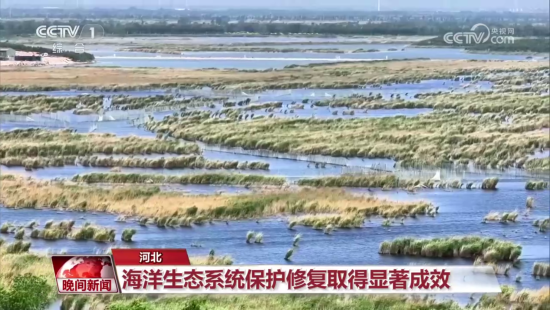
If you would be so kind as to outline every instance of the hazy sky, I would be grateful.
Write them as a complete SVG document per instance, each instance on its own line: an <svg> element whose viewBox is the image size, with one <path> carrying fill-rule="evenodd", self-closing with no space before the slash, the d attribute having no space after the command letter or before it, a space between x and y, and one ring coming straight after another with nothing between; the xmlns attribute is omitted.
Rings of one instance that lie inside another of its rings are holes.
<svg viewBox="0 0 550 310"><path fill-rule="evenodd" d="M258 0L115 0L27 0L23 1L15 0L1 0L3 8L13 2L13 7L35 7L54 6L59 7L68 6L75 7L79 1L83 7L124 7L134 6L151 8L160 6L167 7L185 7L186 3L191 9L195 7L226 8L263 8L282 9L286 8L325 9L347 9L376 10L378 0ZM381 0L381 9L393 10L404 9L459 10L466 10L514 9L517 7L525 10L538 8L543 9L549 7L549 0L543 0L429 0Z"/></svg>

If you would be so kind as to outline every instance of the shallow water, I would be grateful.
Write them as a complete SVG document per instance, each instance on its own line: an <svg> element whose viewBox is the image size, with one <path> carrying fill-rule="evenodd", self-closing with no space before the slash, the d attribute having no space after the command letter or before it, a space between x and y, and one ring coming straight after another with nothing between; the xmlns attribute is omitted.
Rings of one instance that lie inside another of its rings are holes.
<svg viewBox="0 0 550 310"><path fill-rule="evenodd" d="M95 66L145 67L181 68L196 69L204 68L245 69L256 69L260 70L272 68L278 69L290 65L304 65L312 63L323 63L330 59L337 62L346 59L412 59L419 58L442 59L495 60L525 60L528 55L487 54L481 53L469 53L461 49L445 48L412 48L401 45L359 45L355 46L327 44L329 45L317 45L313 47L309 45L291 45L297 48L338 48L349 50L358 48L371 49L379 49L379 52L350 53L311 53L305 52L279 53L257 52L184 52L184 57L199 57L204 59L163 59L163 57L179 57L179 55L158 53L126 52L119 52L112 50L95 51L94 55L102 57L115 55L119 57L155 57L150 59L131 59L97 58ZM292 60L270 60L265 58L287 58ZM223 58L225 57L236 58L228 60L208 58ZM399 51L387 51L391 48L397 48ZM542 60L542 57L534 57L534 60ZM285 45L276 46L269 47L290 47ZM257 60L250 60L257 57Z"/></svg>
<svg viewBox="0 0 550 310"><path fill-rule="evenodd" d="M230 254L237 264L281 264L287 249L291 247L293 236L298 233L302 234L300 245L294 254L292 264L384 265L415 264L472 264L472 260L458 259L435 259L387 256L377 255L379 244L383 241L405 236L425 238L474 234L517 242L523 246L521 269L512 269L509 277L498 276L501 284L514 284L515 274L522 274L523 280L522 287L537 288L550 284L548 279L537 281L530 274L533 262L550 260L548 251L549 233L536 233L536 228L531 224L534 219L549 216L549 190L528 192L517 186L496 191L468 190L445 191L439 190L424 190L413 196L402 191L394 192L377 191L374 195L399 200L429 200L441 208L437 218L420 217L416 219L407 219L402 227L398 222L387 228L381 227L381 219L374 218L361 229L339 229L329 236L310 228L298 227L293 231L286 229L286 219L276 218L254 221L219 222L188 228L165 229L150 225L144 228L133 222L115 223L115 215L103 214L94 215L69 211L62 214L47 210L16 210L0 208L0 216L3 221L16 221L22 225L33 218L43 223L47 220L76 219L78 226L87 221L115 228L119 233L126 228L135 228L138 232L131 244L118 241L113 244L107 244L90 241L77 241L65 240L55 241L33 240L32 249L39 251L49 249L58 250L65 249L70 253L89 253L94 249L105 249L109 246L187 248L191 255L207 255L211 248L219 255ZM506 224L495 223L481 224L482 218L491 211L508 212L517 209L524 211L525 200L528 195L535 198L536 206L527 218L520 216L518 222ZM250 230L264 233L264 245L245 244L245 235ZM355 193L365 194L367 190L351 189ZM191 243L200 243L202 248L191 247ZM11 240L12 235L6 237Z"/></svg>

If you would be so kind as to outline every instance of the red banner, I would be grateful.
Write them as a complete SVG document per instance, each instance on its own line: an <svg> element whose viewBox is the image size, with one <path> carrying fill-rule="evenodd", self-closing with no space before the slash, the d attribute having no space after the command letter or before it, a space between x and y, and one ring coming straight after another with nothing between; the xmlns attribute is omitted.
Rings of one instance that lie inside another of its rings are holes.
<svg viewBox="0 0 550 310"><path fill-rule="evenodd" d="M190 265L189 255L185 249L112 249L112 254L114 262L117 266L134 265L132 266L147 265L156 265L179 266L186 266Z"/></svg>

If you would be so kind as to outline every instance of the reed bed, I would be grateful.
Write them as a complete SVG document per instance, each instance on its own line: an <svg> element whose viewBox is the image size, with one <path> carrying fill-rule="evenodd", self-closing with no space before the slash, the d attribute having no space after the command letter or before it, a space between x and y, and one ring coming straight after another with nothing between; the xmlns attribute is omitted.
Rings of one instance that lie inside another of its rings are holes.
<svg viewBox="0 0 550 310"><path fill-rule="evenodd" d="M97 111L101 108L102 98L89 96L59 97L55 97L44 95L26 95L24 96L0 96L0 113L24 115L35 113L54 112L71 110L76 108L79 104L94 111Z"/></svg>
<svg viewBox="0 0 550 310"><path fill-rule="evenodd" d="M548 158L540 158L530 159L525 162L525 168L530 171L550 171L550 158L546 157Z"/></svg>
<svg viewBox="0 0 550 310"><path fill-rule="evenodd" d="M0 202L10 208L34 208L41 207L48 208L108 212L149 218L174 217L190 217L194 219L201 217L212 219L233 219L254 218L285 214L294 215L324 213L360 213L366 216L377 215L388 217L394 217L423 212L432 207L428 202L397 202L369 197L358 197L340 189L328 189L273 190L249 194L231 195L194 195L188 196L172 192L161 192L157 186L120 186L112 188L100 188L84 185L77 185L15 178L1 182L3 187Z"/></svg>
<svg viewBox="0 0 550 310"><path fill-rule="evenodd" d="M510 242L474 236L468 236L466 237L457 237L426 239L401 238L381 243L379 251L380 254L385 254L409 256L416 256L440 258L452 258L456 257L467 258L475 258L480 257L486 262L511 261L516 261L521 254L522 246Z"/></svg>
<svg viewBox="0 0 550 310"><path fill-rule="evenodd" d="M400 178L393 174L387 173L374 173L370 174L345 174L338 176L333 176L309 179L301 179L296 183L301 186L328 187L352 187L375 188L381 188L385 189L392 188L401 188L413 190L416 188L428 188L432 189L437 188L452 188L457 189L464 188L468 185L458 180L450 181L441 181L413 179Z"/></svg>
<svg viewBox="0 0 550 310"><path fill-rule="evenodd" d="M247 150L260 150L301 155L324 155L338 157L389 158L398 161L401 167L427 166L438 167L451 164L466 165L471 162L481 168L492 168L523 167L529 155L542 148L550 148L550 140L545 129L549 126L550 121L547 114L529 114L514 117L514 122L503 126L506 116L493 114L462 114L454 112L444 111L412 117L400 117L353 119L307 119L263 118L245 122L229 119L208 122L187 117L167 117L163 121L146 123L147 128L156 132L187 140L231 147L240 147Z"/></svg>
<svg viewBox="0 0 550 310"><path fill-rule="evenodd" d="M269 170L269 163L253 161L249 162L227 161L210 161L199 155L191 155L165 158L163 157L154 159L146 158L125 157L117 158L110 157L88 156L80 157L72 155L66 156L44 157L10 157L0 158L0 164L8 167L23 166L28 170L49 167L62 167L66 165L80 165L86 167L115 167L138 168L163 169L210 169L243 170Z"/></svg>
<svg viewBox="0 0 550 310"><path fill-rule="evenodd" d="M499 92L488 91L480 92L464 93L460 94L456 93L437 94L417 94L418 100L413 103L414 107L431 108L443 110L444 109L453 109L465 113L499 113L518 114L537 113L546 114L550 113L550 108L547 103L548 99L532 92L525 92L519 93L510 91L506 93L499 89ZM390 108L408 108L409 102L396 100L392 100L385 105L381 103L380 107ZM371 105L370 109L374 108Z"/></svg>
<svg viewBox="0 0 550 310"><path fill-rule="evenodd" d="M493 73L518 72L536 72L546 69L547 65L542 62L502 61L433 60L396 60L392 61L377 61L346 63L314 64L302 66L290 66L281 70L250 70L246 71L224 70L201 70L150 68L106 68L90 67L68 68L52 68L45 70L30 68L24 70L10 69L2 80L1 91L26 91L78 89L97 90L123 90L181 88L194 89L208 86L214 89L242 89L251 90L317 88L332 89L356 88L365 85L396 83L434 79L452 79L460 75L479 75L484 76Z"/></svg>
<svg viewBox="0 0 550 310"><path fill-rule="evenodd" d="M230 174L224 173L206 173L200 174L178 175L133 174L113 173L89 173L91 174L75 175L72 179L73 182L82 182L90 184L97 183L140 184L215 184L238 185L272 185L279 186L285 184L285 179L281 177L275 177L259 175Z"/></svg>
<svg viewBox="0 0 550 310"><path fill-rule="evenodd" d="M550 277L550 264L547 262L535 262L533 266L532 273L534 276L543 277Z"/></svg>
<svg viewBox="0 0 550 310"><path fill-rule="evenodd" d="M179 154L200 154L200 149L196 144L188 143L183 144L175 141L158 140L133 136L127 137L117 137L113 134L78 134L70 130L50 131L39 129L18 129L5 132L0 132L0 158L11 157L49 157L75 155L81 156L97 154L124 154L128 155L137 154L164 154L168 153Z"/></svg>
<svg viewBox="0 0 550 310"><path fill-rule="evenodd" d="M297 224L319 230L327 229L330 225L329 233L334 228L359 228L363 227L364 221L370 216L382 216L383 218L410 217L416 217L419 215L424 215L435 216L439 209L428 203L412 203L403 205L398 209L378 210L373 213L372 210L359 210L355 209L339 214L322 214L304 215L290 219L289 227L293 227ZM385 222L388 224L382 226L390 226L390 220L386 218Z"/></svg>
<svg viewBox="0 0 550 310"><path fill-rule="evenodd" d="M548 187L548 182L540 180L541 181L530 181L526 182L525 189L528 190L540 190L547 189Z"/></svg>

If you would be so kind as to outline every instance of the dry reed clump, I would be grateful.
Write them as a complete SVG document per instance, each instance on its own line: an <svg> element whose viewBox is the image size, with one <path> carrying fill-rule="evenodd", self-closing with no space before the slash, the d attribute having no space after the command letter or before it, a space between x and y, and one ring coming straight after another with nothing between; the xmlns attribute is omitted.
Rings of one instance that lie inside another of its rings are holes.
<svg viewBox="0 0 550 310"><path fill-rule="evenodd" d="M14 224L8 222L4 222L0 228L0 233L5 234L9 233L15 228Z"/></svg>
<svg viewBox="0 0 550 310"><path fill-rule="evenodd" d="M190 257L190 259L191 265L206 266L223 266L232 265L233 263L233 259L229 256L221 256L209 255L205 257Z"/></svg>
<svg viewBox="0 0 550 310"><path fill-rule="evenodd" d="M490 238L485 238L474 236L468 236L466 237L457 237L426 239L401 238L381 243L379 251L380 254L402 255L415 256L445 258L461 257L464 258L473 258L480 257L487 262L510 261L516 261L521 254L522 247L511 242L497 240Z"/></svg>
<svg viewBox="0 0 550 310"><path fill-rule="evenodd" d="M533 266L532 273L532 275L540 277L550 277L550 264L547 262L535 262Z"/></svg>
<svg viewBox="0 0 550 310"><path fill-rule="evenodd" d="M485 178L482 183L481 188L487 190L495 190L499 180L498 178Z"/></svg>
<svg viewBox="0 0 550 310"><path fill-rule="evenodd" d="M31 246L31 243L20 240L14 242L6 245L6 253L11 254L15 254L28 252Z"/></svg>
<svg viewBox="0 0 550 310"><path fill-rule="evenodd" d="M136 174L108 173L88 173L90 174L76 175L72 178L72 182L96 183L114 183L159 184L167 183L174 184L217 184L240 185L282 185L286 183L285 178L259 175L231 174L227 173L209 173L180 175L178 176L174 175Z"/></svg>
<svg viewBox="0 0 550 310"><path fill-rule="evenodd" d="M252 242L255 237L255 232L253 231L248 231L246 235L246 243L252 243Z"/></svg>
<svg viewBox="0 0 550 310"><path fill-rule="evenodd" d="M530 209L534 208L534 198L532 197L527 197L526 202L526 208Z"/></svg>
<svg viewBox="0 0 550 310"><path fill-rule="evenodd" d="M364 215L358 213L356 214L330 215L305 215L294 219L298 224L320 230L324 229L330 225L331 227L344 228L357 228L362 227L365 219Z"/></svg>
<svg viewBox="0 0 550 310"><path fill-rule="evenodd" d="M547 189L548 187L548 182L546 182L541 180L539 181L530 181L526 182L525 189L528 190L540 190Z"/></svg>
<svg viewBox="0 0 550 310"><path fill-rule="evenodd" d="M207 122L187 117L168 117L161 121L148 123L147 128L152 131L183 139L231 147L240 147L247 150L260 150L303 155L323 155L339 157L388 158L396 160L402 167L462 165L471 162L481 168L494 168L521 167L526 157L535 150L550 147L550 141L545 131L549 122L547 115L541 114L516 116L510 125L503 126L504 118L497 115L475 115L444 111L411 117L400 117L353 119L306 119L266 118L244 122L230 119L213 122ZM497 184L493 178L484 183L486 190Z"/></svg>
<svg viewBox="0 0 550 310"><path fill-rule="evenodd" d="M550 218L545 218L547 219L538 219L533 222L533 226L537 227L539 228L539 232L546 232L549 227L550 229Z"/></svg>
<svg viewBox="0 0 550 310"><path fill-rule="evenodd" d="M516 222L517 218L519 215L518 211L513 211L511 212L505 212L501 215L497 212L491 212L487 215L484 217L484 221L499 221L502 223L512 222Z"/></svg>
<svg viewBox="0 0 550 310"><path fill-rule="evenodd" d="M112 134L83 134L75 133L71 130L48 131L41 129L15 129L15 130L0 132L0 158L11 157L50 157L76 155L81 156L96 154L124 154L128 155L137 154L164 154L168 153L179 154L199 154L200 152L198 145L191 143L180 143L176 141L160 140L133 136L120 138Z"/></svg>
<svg viewBox="0 0 550 310"><path fill-rule="evenodd" d="M176 217L180 222L182 218L192 218L194 223L200 218L211 219L235 219L254 218L284 214L294 215L328 213L357 213L367 216L379 215L384 217L411 216L418 214L434 213L436 209L431 204L424 202L396 202L369 197L355 196L341 189L326 188L322 189L274 190L250 194L230 195L192 195L188 196L172 192L161 192L158 186L119 186L112 188L102 188L17 178L12 181L2 181L3 193L0 202L10 208L32 208L43 207L47 208L109 212L120 214L150 218L167 218Z"/></svg>

